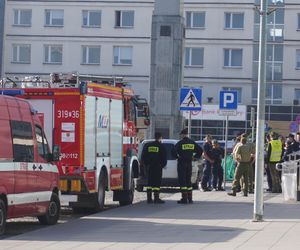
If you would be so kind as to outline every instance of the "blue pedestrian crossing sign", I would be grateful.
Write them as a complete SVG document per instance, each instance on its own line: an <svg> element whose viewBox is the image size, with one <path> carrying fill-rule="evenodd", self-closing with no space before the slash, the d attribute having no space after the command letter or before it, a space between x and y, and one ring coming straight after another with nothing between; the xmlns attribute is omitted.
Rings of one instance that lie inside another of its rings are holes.
<svg viewBox="0 0 300 250"><path fill-rule="evenodd" d="M202 107L202 90L199 88L181 88L180 93L180 110L192 111L195 110L200 111Z"/></svg>
<svg viewBox="0 0 300 250"><path fill-rule="evenodd" d="M236 110L238 105L238 98L237 91L220 91L220 101L219 106L220 110Z"/></svg>

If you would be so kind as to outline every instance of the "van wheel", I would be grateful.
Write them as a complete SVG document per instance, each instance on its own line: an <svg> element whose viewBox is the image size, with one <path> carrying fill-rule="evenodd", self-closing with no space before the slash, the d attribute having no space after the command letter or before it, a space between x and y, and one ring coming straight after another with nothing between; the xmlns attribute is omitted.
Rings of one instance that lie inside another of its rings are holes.
<svg viewBox="0 0 300 250"><path fill-rule="evenodd" d="M6 206L3 200L0 197L0 235L3 235L5 233L6 223L6 219L7 215Z"/></svg>
<svg viewBox="0 0 300 250"><path fill-rule="evenodd" d="M196 182L192 184L192 188L195 190L198 190L199 188L200 176L199 172L198 172L196 180Z"/></svg>
<svg viewBox="0 0 300 250"><path fill-rule="evenodd" d="M120 206L124 206L132 204L134 197L134 192L135 186L134 179L132 176L131 179L130 190L125 190L123 195L124 197L123 199L119 201Z"/></svg>
<svg viewBox="0 0 300 250"><path fill-rule="evenodd" d="M51 198L48 209L46 214L41 216L38 216L38 221L39 219L40 224L47 225L51 225L56 224L59 218L60 214L60 201L58 195L55 193L53 193L51 197Z"/></svg>
<svg viewBox="0 0 300 250"><path fill-rule="evenodd" d="M104 171L102 171L100 172L99 181L98 190L97 194L96 201L95 211L102 211L104 209L105 199L105 191L107 184L107 179L105 175Z"/></svg>

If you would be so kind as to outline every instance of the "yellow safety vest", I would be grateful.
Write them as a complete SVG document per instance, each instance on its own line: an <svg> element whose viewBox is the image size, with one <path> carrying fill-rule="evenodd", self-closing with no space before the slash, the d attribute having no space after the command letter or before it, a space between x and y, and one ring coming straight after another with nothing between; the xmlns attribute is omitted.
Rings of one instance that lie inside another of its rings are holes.
<svg viewBox="0 0 300 250"><path fill-rule="evenodd" d="M269 143L271 144L271 149L270 162L280 162L282 153L282 142L279 140L273 140Z"/></svg>

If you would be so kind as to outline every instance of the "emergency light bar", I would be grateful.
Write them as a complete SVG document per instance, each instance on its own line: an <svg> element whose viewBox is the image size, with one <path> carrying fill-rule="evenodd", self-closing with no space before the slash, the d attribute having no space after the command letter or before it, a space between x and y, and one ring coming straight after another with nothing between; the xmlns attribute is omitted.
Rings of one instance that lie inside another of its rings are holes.
<svg viewBox="0 0 300 250"><path fill-rule="evenodd" d="M24 95L24 90L0 90L0 95L6 95L11 96Z"/></svg>

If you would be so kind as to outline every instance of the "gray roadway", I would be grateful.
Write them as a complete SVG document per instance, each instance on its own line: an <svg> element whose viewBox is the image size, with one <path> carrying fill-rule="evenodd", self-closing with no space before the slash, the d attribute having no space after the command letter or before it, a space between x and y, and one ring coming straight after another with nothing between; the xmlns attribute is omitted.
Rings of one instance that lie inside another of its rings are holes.
<svg viewBox="0 0 300 250"><path fill-rule="evenodd" d="M265 222L256 223L251 221L253 210L253 195L246 197L239 196L235 197L227 196L225 192L206 192L194 191L195 203L191 205L177 205L176 200L181 196L177 193L173 194L166 198L166 204L160 205L148 205L143 201L130 206L117 208L91 215L53 226L44 228L0 241L0 249L19 249L26 250L43 249L48 250L53 249L58 250L70 249L74 250L83 249L118 249L122 250L131 249L214 249L300 249L300 203L287 203L283 201L282 195L265 194Z"/></svg>

